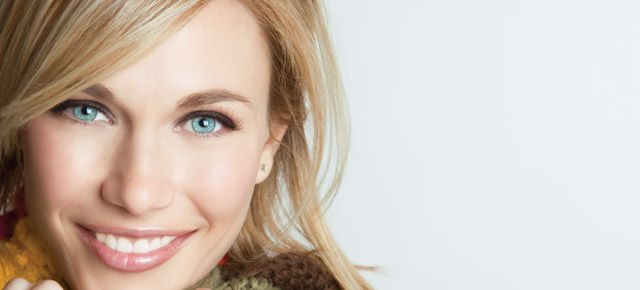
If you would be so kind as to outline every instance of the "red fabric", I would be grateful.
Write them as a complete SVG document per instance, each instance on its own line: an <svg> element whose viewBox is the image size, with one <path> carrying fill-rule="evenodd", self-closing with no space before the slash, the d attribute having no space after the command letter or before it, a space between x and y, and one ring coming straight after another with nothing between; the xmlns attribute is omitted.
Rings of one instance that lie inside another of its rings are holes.
<svg viewBox="0 0 640 290"><path fill-rule="evenodd" d="M23 191L19 190L16 194L15 198L16 198L15 206L13 210L0 215L0 239L10 239L13 235L13 230L18 220L26 215L26 209L24 199Z"/></svg>
<svg viewBox="0 0 640 290"><path fill-rule="evenodd" d="M19 218L17 213L15 210L4 214L0 216L0 239L6 240L11 238L13 234L13 229Z"/></svg>
<svg viewBox="0 0 640 290"><path fill-rule="evenodd" d="M229 257L227 253L218 263L218 266L223 266L229 259Z"/></svg>

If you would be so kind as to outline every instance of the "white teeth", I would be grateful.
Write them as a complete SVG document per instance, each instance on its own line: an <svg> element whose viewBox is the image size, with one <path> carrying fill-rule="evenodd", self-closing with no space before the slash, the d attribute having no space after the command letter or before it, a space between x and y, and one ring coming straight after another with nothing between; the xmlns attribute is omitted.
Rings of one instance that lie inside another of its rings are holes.
<svg viewBox="0 0 640 290"><path fill-rule="evenodd" d="M154 238L149 245L150 249L154 250L159 248L163 246L161 244L160 241L162 239L158 238Z"/></svg>
<svg viewBox="0 0 640 290"><path fill-rule="evenodd" d="M132 242L125 238L119 238L118 241L117 246L117 250L121 252L127 253L131 253L133 248Z"/></svg>
<svg viewBox="0 0 640 290"><path fill-rule="evenodd" d="M160 244L163 246L165 246L169 244L174 238L175 237L165 236L164 236L161 241Z"/></svg>
<svg viewBox="0 0 640 290"><path fill-rule="evenodd" d="M133 253L146 253L150 251L148 241L144 239L143 239L136 241L133 247Z"/></svg>
<svg viewBox="0 0 640 290"><path fill-rule="evenodd" d="M117 241L113 235L107 235L105 245L106 245L110 248L116 250L117 242Z"/></svg>
<svg viewBox="0 0 640 290"><path fill-rule="evenodd" d="M171 236L166 236L158 237L151 239L147 239L131 240L127 238L121 237L117 237L110 234L96 233L95 235L97 240L108 247L114 250L125 253L134 253L138 254L151 252L167 245L173 241L177 237Z"/></svg>

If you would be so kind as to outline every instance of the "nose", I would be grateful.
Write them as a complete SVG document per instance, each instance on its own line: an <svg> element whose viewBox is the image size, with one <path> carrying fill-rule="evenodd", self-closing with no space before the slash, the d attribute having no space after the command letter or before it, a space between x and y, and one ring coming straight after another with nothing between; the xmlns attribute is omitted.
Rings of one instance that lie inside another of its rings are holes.
<svg viewBox="0 0 640 290"><path fill-rule="evenodd" d="M171 181L171 165L170 154L164 154L164 143L148 134L144 136L133 136L124 139L114 151L112 167L101 189L101 197L107 203L122 209L134 216L142 216L148 213L169 207L173 202L175 189Z"/></svg>

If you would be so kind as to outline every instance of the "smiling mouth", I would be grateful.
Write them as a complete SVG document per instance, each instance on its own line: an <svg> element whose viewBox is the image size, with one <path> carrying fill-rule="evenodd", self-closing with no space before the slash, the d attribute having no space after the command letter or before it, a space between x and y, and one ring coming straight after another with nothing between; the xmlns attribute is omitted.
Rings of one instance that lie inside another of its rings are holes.
<svg viewBox="0 0 640 290"><path fill-rule="evenodd" d="M136 272L148 270L156 267L164 263L176 254L181 248L186 241L195 231L186 231L176 232L152 230L148 231L133 230L120 228L90 227L78 225L78 228L85 242L96 256L108 266L117 270L128 272Z"/></svg>
<svg viewBox="0 0 640 290"><path fill-rule="evenodd" d="M130 253L143 254L151 252L169 245L172 241L176 239L176 236L165 236L146 239L139 239L135 240L124 237L120 237L109 234L101 233L95 233L95 237L99 242L113 250L123 253Z"/></svg>

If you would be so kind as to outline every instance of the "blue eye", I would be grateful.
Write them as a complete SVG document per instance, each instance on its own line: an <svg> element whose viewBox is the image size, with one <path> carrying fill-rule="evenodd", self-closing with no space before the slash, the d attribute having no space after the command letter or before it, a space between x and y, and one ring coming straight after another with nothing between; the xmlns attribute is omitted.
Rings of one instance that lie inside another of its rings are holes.
<svg viewBox="0 0 640 290"><path fill-rule="evenodd" d="M212 111L194 111L183 117L178 123L183 130L190 132L196 136L205 138L214 137L219 137L221 133L227 132L228 129L234 131L239 129L238 123L227 115L220 112Z"/></svg>
<svg viewBox="0 0 640 290"><path fill-rule="evenodd" d="M219 126L218 122L215 118L209 117L198 117L191 119L191 128L192 128L194 132L201 134L208 134L214 132Z"/></svg>
<svg viewBox="0 0 640 290"><path fill-rule="evenodd" d="M68 100L59 104L50 110L53 112L64 116L75 121L83 123L92 123L101 122L112 123L111 119L107 115L108 110L101 105L95 102L79 100Z"/></svg>
<svg viewBox="0 0 640 290"><path fill-rule="evenodd" d="M79 105L81 106L77 106L73 107L73 116L78 119L84 121L94 121L96 118L98 114L98 110L94 108L87 106L83 105Z"/></svg>
<svg viewBox="0 0 640 290"><path fill-rule="evenodd" d="M94 106L85 104L76 104L78 105L73 105L69 107L72 117L77 120L84 122L90 123L98 121L109 122L109 119L101 110Z"/></svg>

